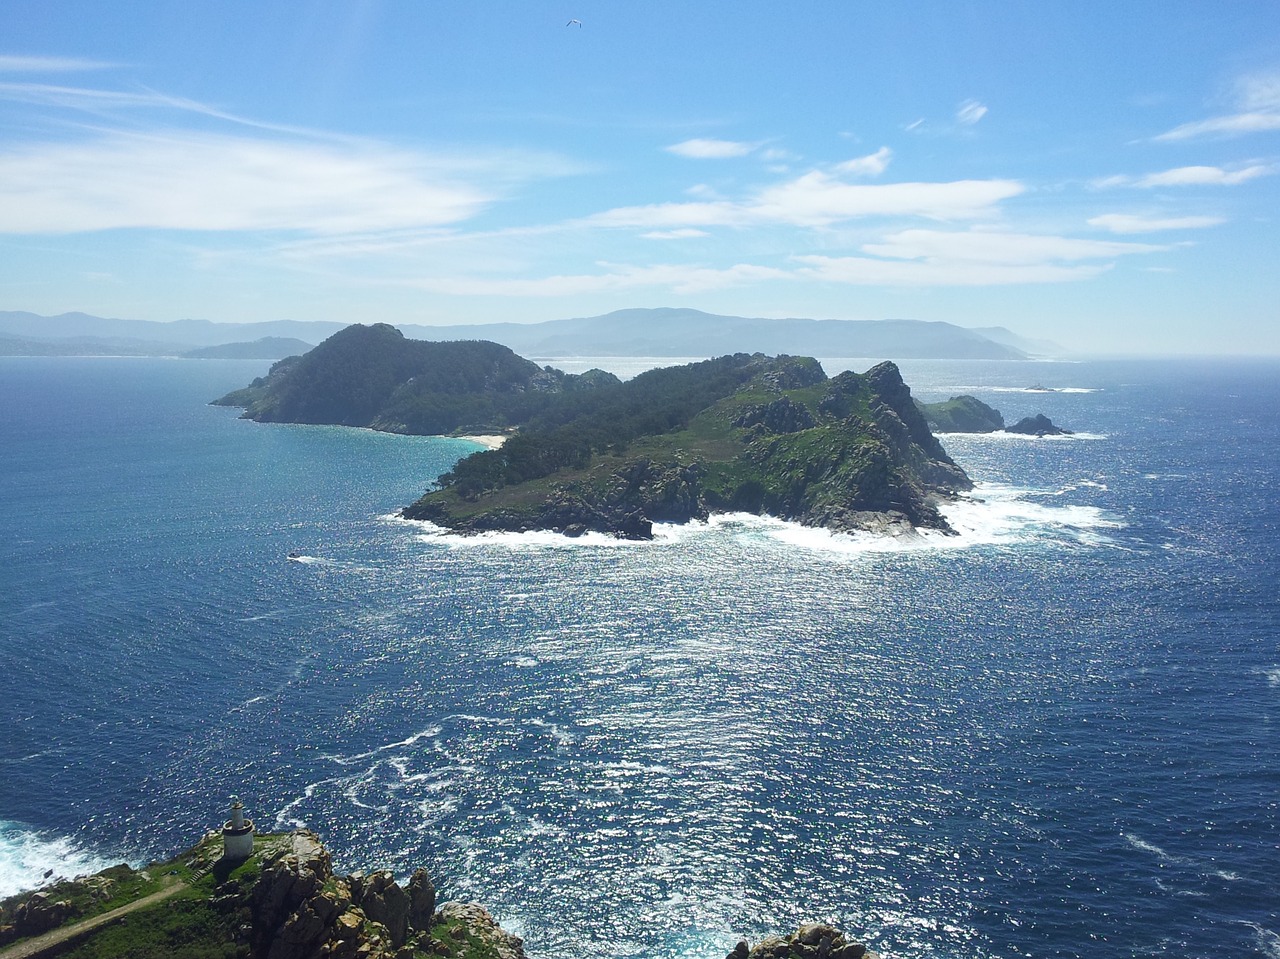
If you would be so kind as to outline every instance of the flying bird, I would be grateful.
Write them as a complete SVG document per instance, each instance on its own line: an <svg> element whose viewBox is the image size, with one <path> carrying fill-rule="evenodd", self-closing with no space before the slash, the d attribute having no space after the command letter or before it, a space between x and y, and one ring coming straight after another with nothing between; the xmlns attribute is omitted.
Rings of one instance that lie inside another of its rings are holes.
<svg viewBox="0 0 1280 959"><path fill-rule="evenodd" d="M572 19L566 23L566 27L576 24L581 28L583 23L577 19Z"/></svg>

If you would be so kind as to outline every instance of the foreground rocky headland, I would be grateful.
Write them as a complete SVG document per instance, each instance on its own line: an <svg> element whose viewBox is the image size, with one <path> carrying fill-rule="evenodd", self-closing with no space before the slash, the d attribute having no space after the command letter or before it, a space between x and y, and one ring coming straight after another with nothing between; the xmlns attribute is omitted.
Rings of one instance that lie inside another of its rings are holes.
<svg viewBox="0 0 1280 959"><path fill-rule="evenodd" d="M437 903L437 893L427 872L419 868L402 887L389 871L337 875L329 853L315 833L299 829L291 833L259 836L247 860L227 861L219 833L210 833L200 844L172 860L137 871L125 865L0 902L0 959L34 959L42 956L149 959L520 959L525 956L522 939L502 929L484 907L474 903ZM754 946L741 940L727 959L861 959L876 955L831 926L811 923L789 936L769 936Z"/></svg>

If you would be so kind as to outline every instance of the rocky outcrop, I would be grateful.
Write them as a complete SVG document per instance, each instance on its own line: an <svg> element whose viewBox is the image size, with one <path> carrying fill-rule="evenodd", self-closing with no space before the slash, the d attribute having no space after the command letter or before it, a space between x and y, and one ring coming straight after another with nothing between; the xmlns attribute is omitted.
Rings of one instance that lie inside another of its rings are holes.
<svg viewBox="0 0 1280 959"><path fill-rule="evenodd" d="M916 404L931 428L940 432L987 433L998 431L1004 428L1003 415L996 409L970 395L955 395L945 402Z"/></svg>
<svg viewBox="0 0 1280 959"><path fill-rule="evenodd" d="M761 404L749 407L733 420L733 425L740 428L760 427L764 431L772 433L792 433L811 428L816 425L816 420L806 407L784 396L767 404Z"/></svg>
<svg viewBox="0 0 1280 959"><path fill-rule="evenodd" d="M343 877L334 875L330 857L315 834L302 829L263 849L260 878L248 896L252 928L250 939L251 954L258 959L405 959L422 954L452 955L449 945L433 940L432 931L444 924L444 935L460 941L469 936L491 943L499 959L523 959L522 940L503 931L484 909L474 904L447 904L436 913L436 890L424 870L415 871L407 887L399 887L389 870Z"/></svg>
<svg viewBox="0 0 1280 959"><path fill-rule="evenodd" d="M1025 417L1013 425L1006 428L1006 432L1043 437L1053 435L1073 435L1073 431L1056 426L1050 419L1043 414L1036 414L1035 416Z"/></svg>
<svg viewBox="0 0 1280 959"><path fill-rule="evenodd" d="M847 939L841 931L828 924L804 924L793 934L785 937L777 935L767 937L753 947L744 939L728 954L727 959L878 959L877 954L868 950L864 944Z"/></svg>
<svg viewBox="0 0 1280 959"><path fill-rule="evenodd" d="M131 878L149 879L146 873L138 873L126 864L120 864L96 875L61 881L46 889L34 892L23 898L16 898L0 905L0 947L17 939L40 935L96 910L115 894L120 881Z"/></svg>
<svg viewBox="0 0 1280 959"><path fill-rule="evenodd" d="M75 913L71 901L66 899L56 899L44 892L36 892L17 907L10 927L11 931L9 937L0 933L0 942L44 933L61 925Z"/></svg>
<svg viewBox="0 0 1280 959"><path fill-rule="evenodd" d="M443 924L442 935L454 940L475 939L491 952L495 959L524 959L523 940L502 929L486 909L476 903L446 903L437 914L437 921Z"/></svg>

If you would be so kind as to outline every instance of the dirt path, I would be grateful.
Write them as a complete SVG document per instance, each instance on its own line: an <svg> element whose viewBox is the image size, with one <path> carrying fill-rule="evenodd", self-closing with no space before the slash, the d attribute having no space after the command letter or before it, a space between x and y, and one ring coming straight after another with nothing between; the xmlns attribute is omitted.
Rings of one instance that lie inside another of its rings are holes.
<svg viewBox="0 0 1280 959"><path fill-rule="evenodd" d="M169 877L170 885L156 892L110 911L83 921L65 926L17 944L6 949L0 949L0 959L34 959L44 953L109 923L120 917L172 896L185 887L177 878Z"/></svg>

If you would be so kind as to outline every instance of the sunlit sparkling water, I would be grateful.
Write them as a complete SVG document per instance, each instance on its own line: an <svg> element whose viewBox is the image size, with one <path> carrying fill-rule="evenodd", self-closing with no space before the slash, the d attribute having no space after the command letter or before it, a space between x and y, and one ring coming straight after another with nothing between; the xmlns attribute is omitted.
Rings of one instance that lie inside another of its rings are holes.
<svg viewBox="0 0 1280 959"><path fill-rule="evenodd" d="M220 819L226 796L238 792L263 827L317 829L344 868L430 869L447 897L480 899L525 939L531 956L721 957L737 941L819 918L840 923L891 956L1278 955L1280 632L1275 462L1280 444L1280 364L903 363L907 383L926 401L970 391L1015 419L1039 411L1080 433L1066 440L947 435L946 448L980 482L974 498L946 506L958 535L893 540L840 536L744 515L659 530L654 543L501 534L462 540L391 515L472 445L343 429L254 425L203 402L262 373L263 363L0 359L4 566L0 690L0 883L18 889L63 860L66 871L174 853Z"/></svg>

